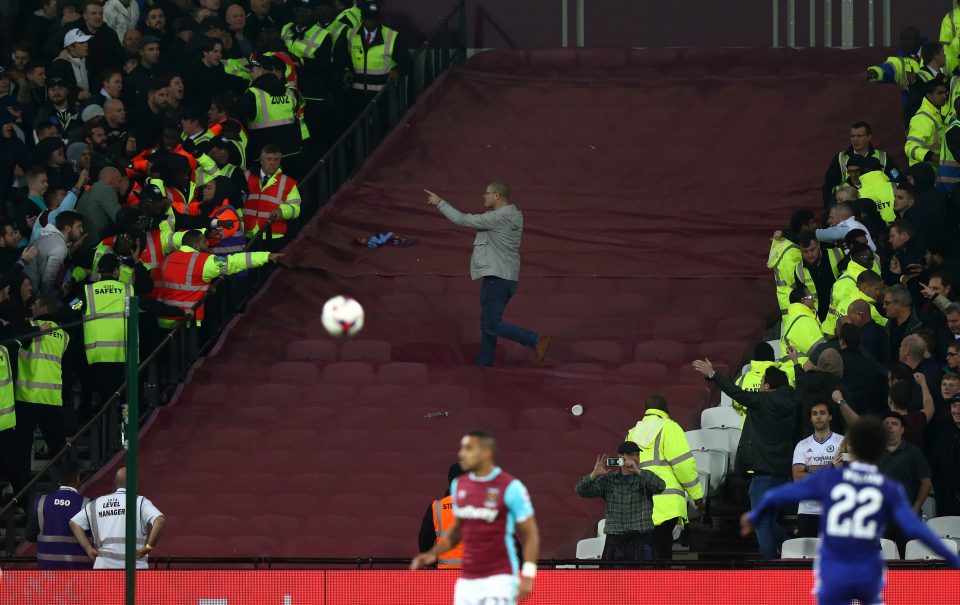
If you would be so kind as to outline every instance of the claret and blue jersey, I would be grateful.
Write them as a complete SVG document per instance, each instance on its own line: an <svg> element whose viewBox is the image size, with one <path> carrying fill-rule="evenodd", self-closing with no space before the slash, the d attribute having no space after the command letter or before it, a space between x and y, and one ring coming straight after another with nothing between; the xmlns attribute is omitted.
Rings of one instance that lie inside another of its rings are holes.
<svg viewBox="0 0 960 605"><path fill-rule="evenodd" d="M866 604L877 603L883 587L884 562L879 546L888 520L893 518L907 538L921 540L932 550L956 567L960 567L960 559L946 548L940 539L924 524L908 502L902 485L878 472L877 466L855 462L844 468L832 468L819 471L800 481L782 486L767 493L755 510L750 513L751 522L755 523L767 515L774 514L785 504L802 500L817 500L823 504L819 534L820 540L815 569L816 576L815 591L821 604L848 603L856 597Z"/></svg>
<svg viewBox="0 0 960 605"><path fill-rule="evenodd" d="M520 481L497 467L486 477L477 477L472 473L460 476L451 483L450 492L453 498L454 514L460 521L464 551L461 577L467 579L481 578L501 574L518 575L519 561L514 544L515 526L534 516L533 508L527 489Z"/></svg>

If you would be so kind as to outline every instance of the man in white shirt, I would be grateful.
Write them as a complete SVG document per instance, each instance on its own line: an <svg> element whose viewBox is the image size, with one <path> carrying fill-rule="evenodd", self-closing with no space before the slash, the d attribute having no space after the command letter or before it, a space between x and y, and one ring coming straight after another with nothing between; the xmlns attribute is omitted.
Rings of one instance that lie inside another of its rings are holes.
<svg viewBox="0 0 960 605"><path fill-rule="evenodd" d="M835 455L843 440L843 436L832 432L830 428L832 417L827 403L815 403L810 408L810 417L815 433L797 443L794 451L792 471L793 480L798 481L815 471L831 466ZM798 537L817 537L822 510L822 506L817 500L804 500L799 503L797 520Z"/></svg>
<svg viewBox="0 0 960 605"><path fill-rule="evenodd" d="M842 241L848 232L855 229L861 229L866 235L867 243L871 250L876 251L876 246L872 239L868 228L856 219L852 209L848 203L840 203L831 207L829 212L828 219L829 228L816 230L816 237L819 242L833 242Z"/></svg>
<svg viewBox="0 0 960 605"><path fill-rule="evenodd" d="M119 468L115 479L116 491L92 500L70 520L70 528L77 540L94 563L94 569L121 569L125 568L126 494L126 468ZM165 518L149 499L137 495L137 569L148 569L148 555L156 545L164 530ZM88 530L93 538L93 544L85 537Z"/></svg>

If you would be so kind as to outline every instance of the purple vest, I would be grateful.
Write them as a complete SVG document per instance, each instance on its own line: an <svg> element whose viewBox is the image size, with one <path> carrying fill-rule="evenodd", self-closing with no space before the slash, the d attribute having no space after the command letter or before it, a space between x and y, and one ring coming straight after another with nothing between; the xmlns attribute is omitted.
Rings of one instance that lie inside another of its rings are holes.
<svg viewBox="0 0 960 605"><path fill-rule="evenodd" d="M37 540L37 551L38 569L45 570L92 569L93 564L77 541L69 527L69 522L85 505L87 499L74 491L66 489L59 489L53 492L39 497L36 504L36 513L40 531Z"/></svg>

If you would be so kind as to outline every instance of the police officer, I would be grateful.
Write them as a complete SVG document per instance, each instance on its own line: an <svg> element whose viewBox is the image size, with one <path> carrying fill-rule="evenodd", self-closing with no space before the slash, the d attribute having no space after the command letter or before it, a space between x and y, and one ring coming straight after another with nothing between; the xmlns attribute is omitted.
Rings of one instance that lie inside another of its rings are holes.
<svg viewBox="0 0 960 605"><path fill-rule="evenodd" d="M248 157L258 157L262 148L268 144L274 144L280 147L284 157L292 159L300 153L302 141L300 127L296 115L301 101L293 90L287 87L283 76L285 65L282 60L274 56L267 56L251 62L251 83L241 102L243 111L248 121L250 133Z"/></svg>
<svg viewBox="0 0 960 605"><path fill-rule="evenodd" d="M68 522L86 506L89 500L78 493L80 482L80 469L75 461L68 457L61 462L57 470L59 488L52 492L38 497L30 516L26 530L26 540L37 544L37 562L39 570L59 570L92 569L92 563L72 532Z"/></svg>
<svg viewBox="0 0 960 605"><path fill-rule="evenodd" d="M442 539L453 525L455 520L453 512L453 499L449 491L449 486L453 480L463 474L463 470L459 463L454 463L448 470L447 487L444 498L434 501L426 509L419 534L419 552L425 552L429 550ZM462 544L438 557L437 567L441 569L458 569L462 567L462 559L463 549Z"/></svg>
<svg viewBox="0 0 960 605"><path fill-rule="evenodd" d="M667 486L663 491L653 496L653 518L654 528L652 540L655 558L659 560L668 560L672 558L673 530L676 525L687 521L687 494L693 499L698 510L702 510L704 493L698 476L696 463L682 428L670 418L666 398L654 394L645 401L646 413L628 433L625 440L636 444L640 448L639 461L642 468L651 471L663 480Z"/></svg>
<svg viewBox="0 0 960 605"><path fill-rule="evenodd" d="M119 468L115 478L116 491L88 502L69 522L70 530L94 564L93 569L123 569L125 564L126 514L126 468ZM164 531L166 520L164 516L150 500L143 496L137 495L136 568L148 569L148 555L156 546ZM88 531L92 534L93 543L86 537Z"/></svg>

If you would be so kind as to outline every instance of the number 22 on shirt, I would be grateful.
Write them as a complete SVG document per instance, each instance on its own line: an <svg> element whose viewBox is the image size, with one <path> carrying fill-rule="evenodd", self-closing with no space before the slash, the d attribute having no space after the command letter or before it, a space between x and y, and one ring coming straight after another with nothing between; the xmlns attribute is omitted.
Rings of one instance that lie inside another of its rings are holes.
<svg viewBox="0 0 960 605"><path fill-rule="evenodd" d="M881 509L883 502L883 493L875 487L863 487L858 489L848 483L839 483L830 492L831 505L827 514L825 533L829 536L840 538L852 538L868 540L875 539L879 522L874 517Z"/></svg>

